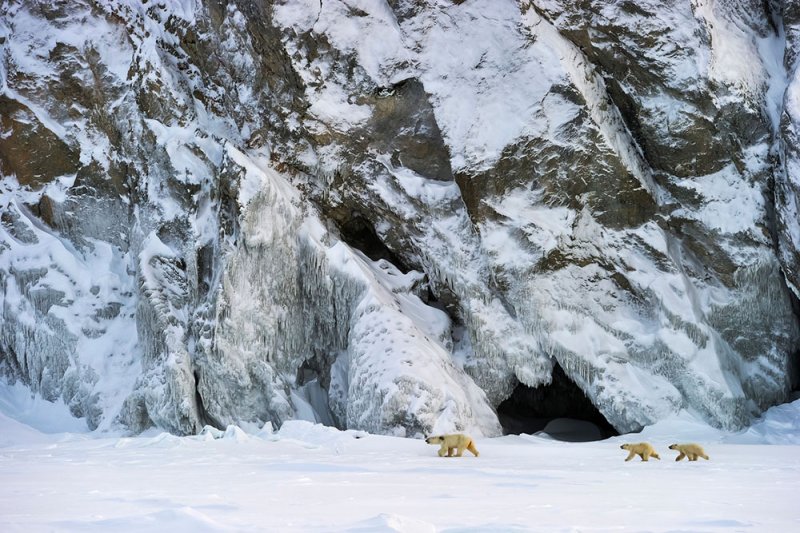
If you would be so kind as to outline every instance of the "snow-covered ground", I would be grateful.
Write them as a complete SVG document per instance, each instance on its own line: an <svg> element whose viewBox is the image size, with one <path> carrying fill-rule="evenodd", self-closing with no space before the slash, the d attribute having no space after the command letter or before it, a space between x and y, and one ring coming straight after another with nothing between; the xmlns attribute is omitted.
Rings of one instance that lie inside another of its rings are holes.
<svg viewBox="0 0 800 533"><path fill-rule="evenodd" d="M286 422L279 431L230 429L193 437L179 437L155 432L132 438L81 431L82 422L69 417L63 406L31 399L22 387L0 386L0 532L50 531L372 531L570 531L777 532L800 531L800 508L797 504L797 489L800 484L800 401L774 408L749 430L735 434L716 432L686 416L661 423L638 434L589 443L564 443L541 436L509 436L476 440L481 457L439 458L434 447L417 440L338 430L301 421ZM696 440L704 444L711 461L675 462L676 453L666 449L672 441ZM618 448L621 443L646 439L655 445L663 460L623 462L627 453Z"/></svg>

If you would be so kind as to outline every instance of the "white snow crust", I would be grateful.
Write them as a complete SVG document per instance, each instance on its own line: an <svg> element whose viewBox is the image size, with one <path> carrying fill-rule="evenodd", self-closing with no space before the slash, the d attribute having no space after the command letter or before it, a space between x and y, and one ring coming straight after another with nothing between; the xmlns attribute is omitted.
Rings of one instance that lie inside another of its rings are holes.
<svg viewBox="0 0 800 533"><path fill-rule="evenodd" d="M0 527L4 532L75 531L158 531L481 532L624 531L721 533L727 531L770 532L795 530L800 520L795 491L800 469L800 401L773 408L749 429L735 433L721 432L688 415L663 420L643 432L590 443L557 442L545 434L475 439L481 457L442 458L425 441L339 430L303 421L288 421L276 432L270 425L247 432L235 426L182 438L152 430L135 438L76 431L62 406L33 400L23 387L0 386ZM662 460L624 462L623 442L651 441ZM673 442L700 442L711 460L674 462L675 453L666 448Z"/></svg>

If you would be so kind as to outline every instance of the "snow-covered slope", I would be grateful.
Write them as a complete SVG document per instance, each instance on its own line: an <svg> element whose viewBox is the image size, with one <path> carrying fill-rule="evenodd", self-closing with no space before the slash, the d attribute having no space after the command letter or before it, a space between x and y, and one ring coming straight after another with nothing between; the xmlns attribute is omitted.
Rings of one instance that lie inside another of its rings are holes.
<svg viewBox="0 0 800 533"><path fill-rule="evenodd" d="M180 434L196 433L205 425L281 423L293 417L377 433L408 435L462 429L488 436L502 432L495 410L518 389L548 387L557 365L618 431L634 430L688 411L715 427L739 428L788 395L797 366L798 200L797 8L776 3L709 1L574 4L557 0L288 0L269 2L82 0L66 3L27 0L3 3L0 27L0 371L8 383L20 381L47 400L60 399L92 428L124 427L136 433L153 425Z"/></svg>

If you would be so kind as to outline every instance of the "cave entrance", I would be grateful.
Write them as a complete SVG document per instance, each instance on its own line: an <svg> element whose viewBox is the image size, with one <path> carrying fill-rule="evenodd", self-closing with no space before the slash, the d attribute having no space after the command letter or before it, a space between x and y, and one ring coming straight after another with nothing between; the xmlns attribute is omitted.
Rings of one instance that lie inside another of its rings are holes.
<svg viewBox="0 0 800 533"><path fill-rule="evenodd" d="M553 371L551 384L534 388L521 384L516 387L511 396L499 405L497 410L499 419L505 434L532 434L543 431L557 440L576 442L600 440L619 434L592 403L585 394L566 374L557 363Z"/></svg>
<svg viewBox="0 0 800 533"><path fill-rule="evenodd" d="M361 251L374 262L383 259L393 264L402 272L406 273L410 270L397 255L390 250L378 235L373 225L367 218L356 212L355 211L349 219L340 224L339 228L342 240L350 246Z"/></svg>

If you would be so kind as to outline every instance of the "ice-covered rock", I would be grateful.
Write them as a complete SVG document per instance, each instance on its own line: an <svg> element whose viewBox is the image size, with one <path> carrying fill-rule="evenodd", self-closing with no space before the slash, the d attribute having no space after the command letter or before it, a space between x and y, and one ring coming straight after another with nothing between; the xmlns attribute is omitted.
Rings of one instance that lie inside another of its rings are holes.
<svg viewBox="0 0 800 533"><path fill-rule="evenodd" d="M301 419L371 432L409 435L460 430L487 435L501 432L495 409L519 387L546 387L558 366L618 431L633 430L688 410L715 427L738 428L787 396L797 373L800 165L800 84L797 66L800 13L793 3L708 0L574 3L558 0L368 0L184 1L82 0L66 3L26 0L6 3L0 25L0 369L7 381L20 380L47 400L59 399L93 428L121 425L136 433L153 425L180 434Z"/></svg>

